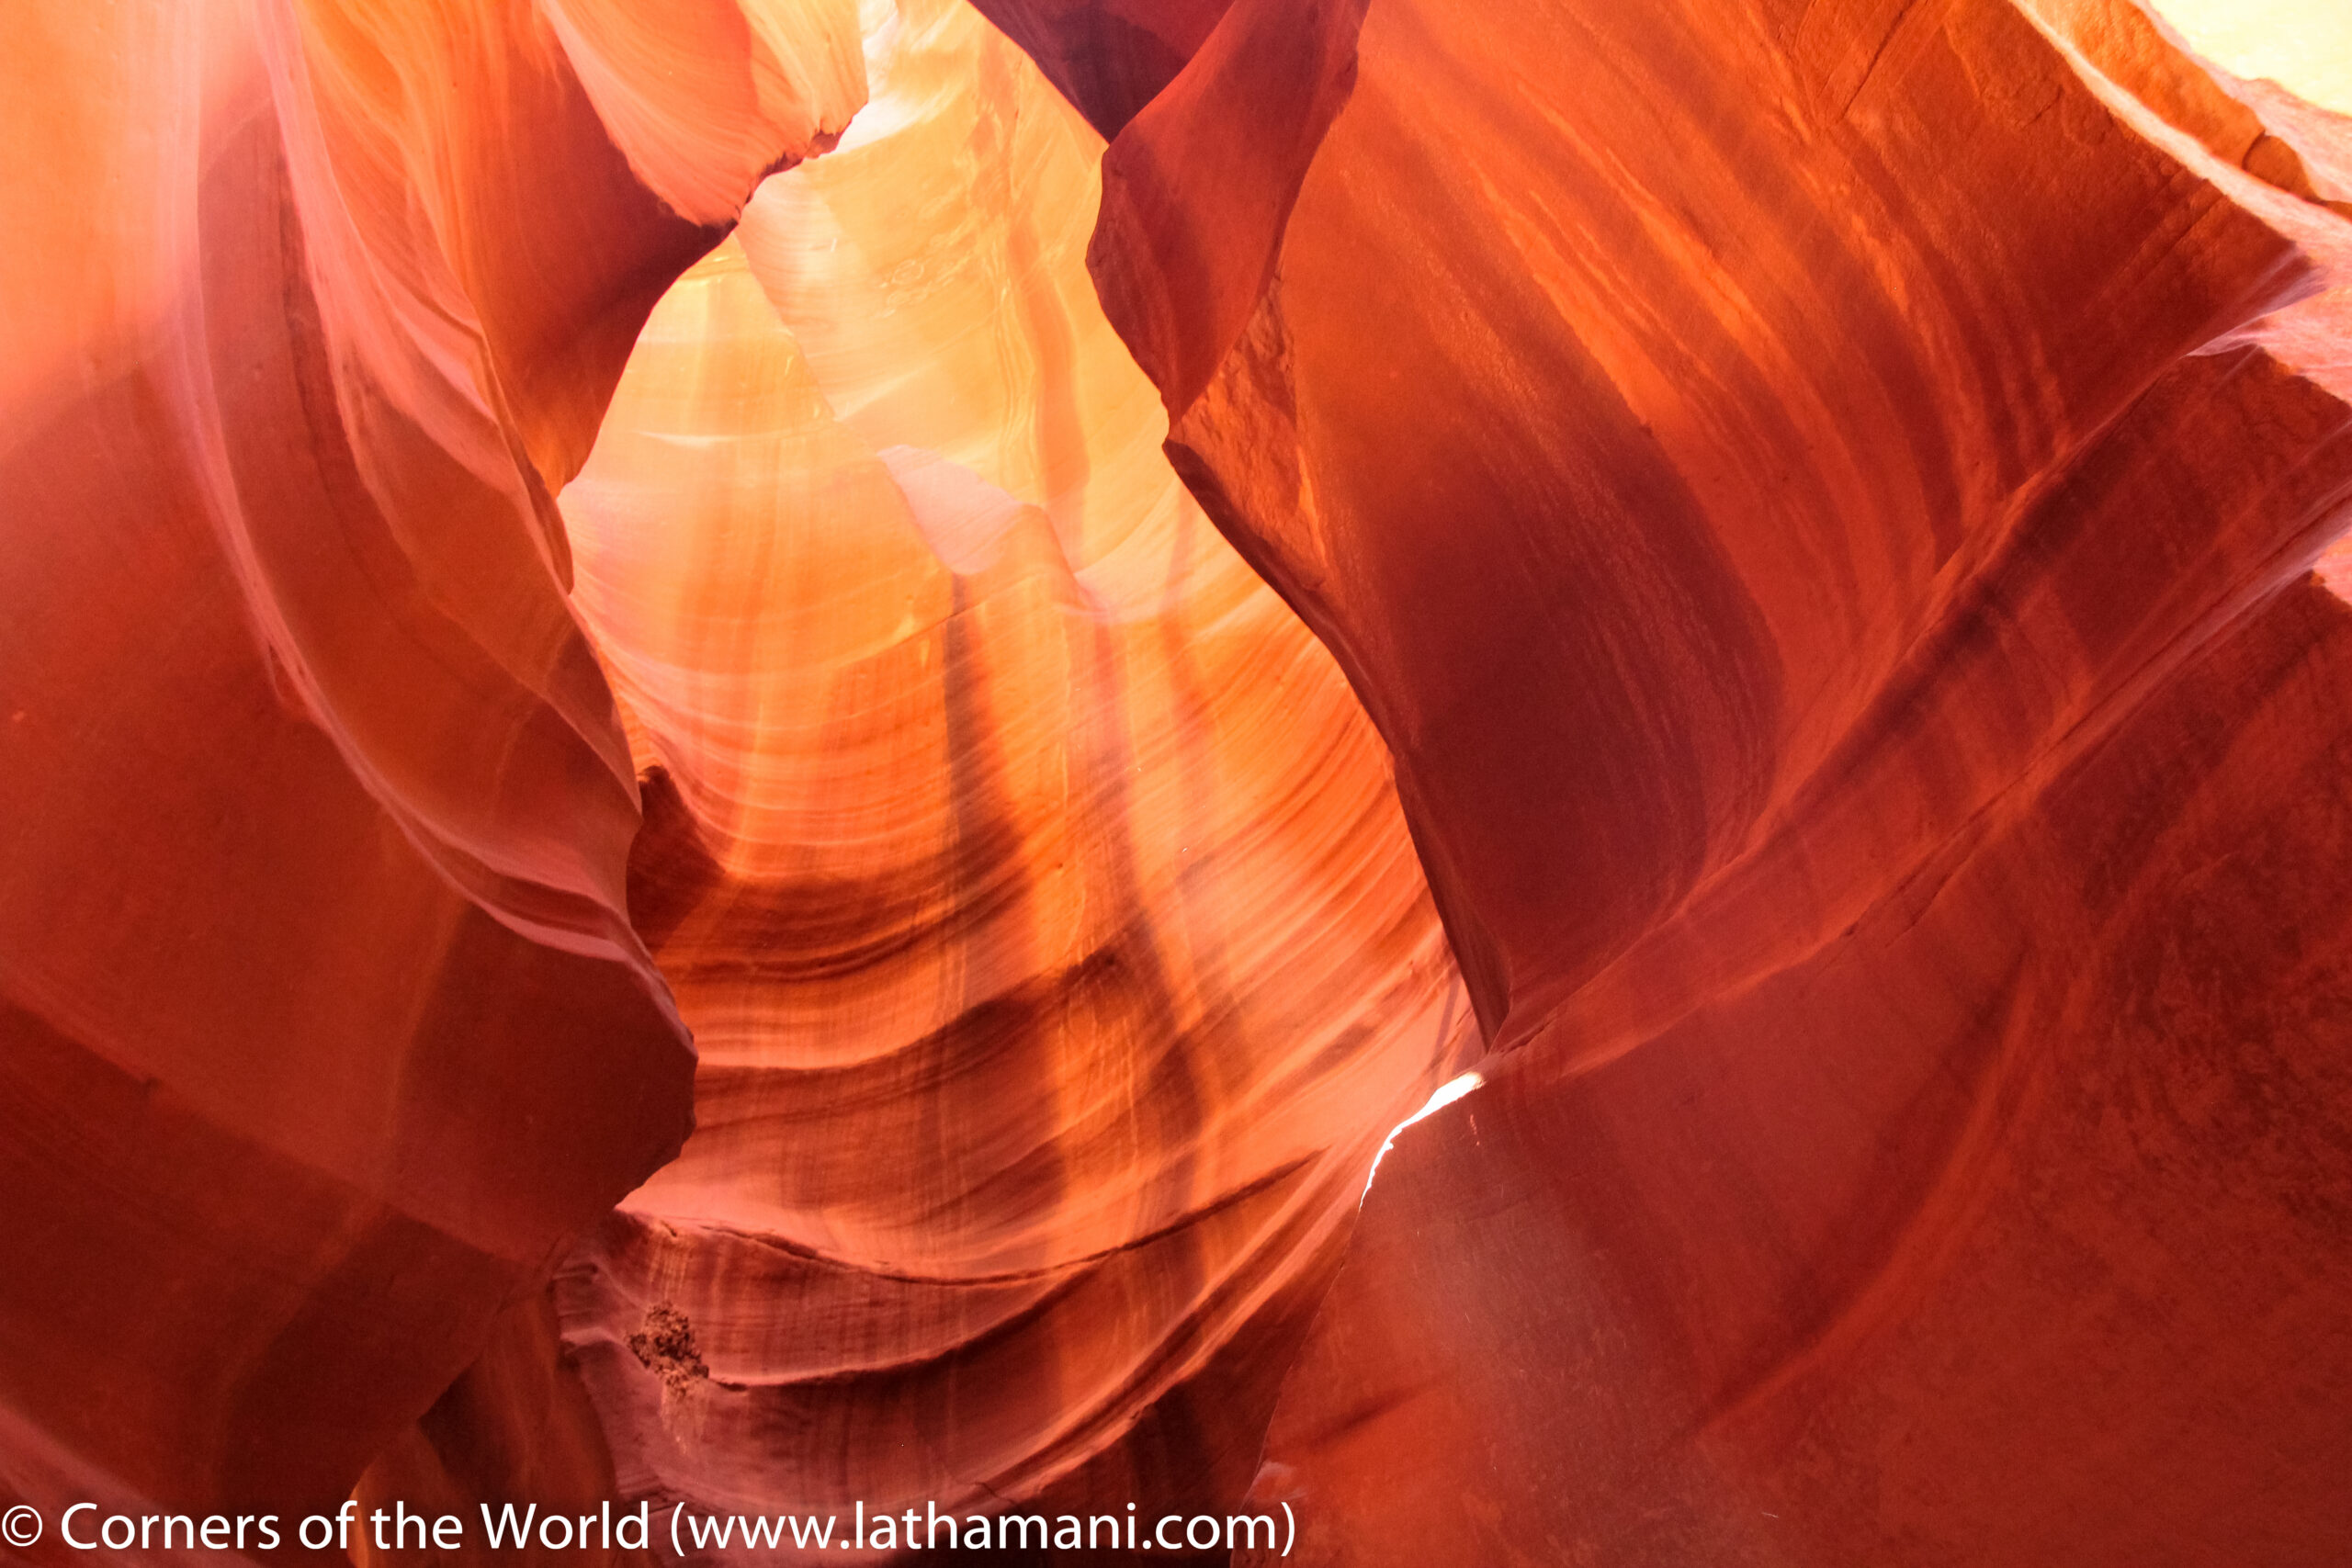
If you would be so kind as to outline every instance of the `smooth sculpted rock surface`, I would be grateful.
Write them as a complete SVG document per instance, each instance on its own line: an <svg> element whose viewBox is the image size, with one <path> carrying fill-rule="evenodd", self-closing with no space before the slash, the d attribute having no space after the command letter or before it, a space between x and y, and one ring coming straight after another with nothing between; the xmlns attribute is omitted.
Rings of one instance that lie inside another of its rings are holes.
<svg viewBox="0 0 2352 1568"><path fill-rule="evenodd" d="M0 1493L135 1515L673 1504L731 1515L1295 1510L1297 1563L1992 1568L2335 1565L2352 1526L2352 121L2196 59L2161 18L2115 0L202 0L31 1L0 62ZM1387 1131L1473 1059L1485 1082L1401 1132L1364 1192ZM477 1530L454 1562L553 1565L612 1552L487 1551Z"/></svg>
<svg viewBox="0 0 2352 1568"><path fill-rule="evenodd" d="M542 1282L555 1252L674 1153L690 1122L691 1052L670 996L627 917L625 865L640 818L627 738L567 598L568 550L551 498L585 456L639 324L669 280L717 241L763 173L831 142L864 96L855 8L810 0L662 7L493 1L462 7L268 0L257 5L31 5L12 10L0 114L12 163L0 189L0 1168L8 1259L0 1269L0 1490L42 1507L247 1512L332 1509L368 1463L483 1349L503 1304Z"/></svg>
<svg viewBox="0 0 2352 1568"><path fill-rule="evenodd" d="M1306 1562L2333 1562L2352 1511L2352 984L2346 978L2352 616L2311 572L2352 501L2336 122L2207 76L2129 6L1998 4L1498 4L1464 15L1420 0L1237 5L1109 150L1093 267L1107 307L1171 411L1170 455L1221 527L1329 644L1391 746L1407 811L1497 1062L1487 1087L1400 1137L1277 1410L1257 1495L1300 1510Z"/></svg>
<svg viewBox="0 0 2352 1568"><path fill-rule="evenodd" d="M583 473L564 496L582 615L606 655L647 774L648 825L632 859L630 908L697 1041L696 1130L679 1158L628 1200L558 1280L563 1330L605 1425L623 1490L721 1513L993 1511L1008 1501L1080 1512L1230 1507L1250 1481L1277 1379L1344 1240L1374 1149L1476 1037L1394 796L1385 753L1329 656L1210 526L1161 456L1164 412L1102 316L1084 268L1102 141L1022 54L965 6L908 3L873 40L874 98L837 151L764 185L734 239L689 273L652 314Z"/></svg>

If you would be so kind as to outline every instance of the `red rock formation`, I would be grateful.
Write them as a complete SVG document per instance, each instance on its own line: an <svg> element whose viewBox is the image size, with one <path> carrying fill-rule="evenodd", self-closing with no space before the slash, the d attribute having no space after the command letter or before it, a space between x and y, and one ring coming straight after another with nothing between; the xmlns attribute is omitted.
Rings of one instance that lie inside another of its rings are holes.
<svg viewBox="0 0 2352 1568"><path fill-rule="evenodd" d="M775 58L722 7L684 46L713 72L759 80L757 103L684 94L659 62L616 53L586 6L437 8L290 3L244 6L32 7L6 54L13 164L0 229L8 287L0 576L0 1164L12 1258L0 1282L0 1485L31 1501L290 1510L331 1503L481 1348L503 1303L544 1277L552 1251L673 1152L688 1122L689 1051L668 995L625 917L624 863L639 818L630 760L603 679L566 604L564 539L549 498L583 455L640 319L673 275L718 237L663 209L719 220L711 185L679 188L664 127L688 122L737 150L736 200L763 168L828 141L858 101L854 21L811 4L790 43L802 97L766 95ZM811 77L809 39L831 31L840 71ZM608 136L615 101L643 112Z"/></svg>
<svg viewBox="0 0 2352 1568"><path fill-rule="evenodd" d="M2307 572L2352 495L2352 448L2329 299L2245 326L2314 288L2347 231L2270 133L2123 16L2051 6L2049 32L2006 5L1485 7L1475 28L1413 0L1377 0L1364 17L1243 3L1110 150L1095 269L1112 312L1171 408L1171 453L1226 531L1334 648L1396 755L1400 789L1489 1039L1510 1055L1487 1089L1401 1140L1276 1416L1261 1492L1308 1515L1306 1561L2066 1562L2334 1559L2346 1506L2346 1207L2344 689L2352 625ZM1232 186L1195 174L1241 140L1282 155Z"/></svg>
<svg viewBox="0 0 2352 1568"><path fill-rule="evenodd" d="M1115 136L1142 107L1167 87L1208 36L1233 0L975 0L975 6L1035 60L1048 78L1104 137Z"/></svg>
<svg viewBox="0 0 2352 1568"><path fill-rule="evenodd" d="M624 1490L718 1511L988 1510L1049 1489L1109 1508L1231 1505L1251 1478L1283 1354L1327 1277L1380 1137L1431 1089L1469 1024L1374 736L1329 658L1191 505L1161 455L1163 412L1102 317L1083 267L1101 142L1020 53L962 5L906 4L877 49L875 99L839 152L766 184L732 243L690 273L653 315L566 510L579 566L577 600L608 661L653 776L630 906L698 1042L697 1130L680 1158L628 1200L560 1280L564 1328L605 1420Z"/></svg>
<svg viewBox="0 0 2352 1568"><path fill-rule="evenodd" d="M946 0L483 0L460 7L317 0L91 10L41 0L4 63L0 471L0 1178L15 1254L0 1282L0 1488L37 1502L243 1509L670 1497L730 1509L1208 1506L1288 1504L1307 1563L2333 1563L2352 1512L2352 1087L2345 1065L2352 612L2338 596L2352 469L2352 146L2342 119L2203 66L2123 0L977 0L1004 38ZM1356 1225L1363 1175L1387 1128L1471 1051L1476 1013L1487 1084L1398 1136Z"/></svg>

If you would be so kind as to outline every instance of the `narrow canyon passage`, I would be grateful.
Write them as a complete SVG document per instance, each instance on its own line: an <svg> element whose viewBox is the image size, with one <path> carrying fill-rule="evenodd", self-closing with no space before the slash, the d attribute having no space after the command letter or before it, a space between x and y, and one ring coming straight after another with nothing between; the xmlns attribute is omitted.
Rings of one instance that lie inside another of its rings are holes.
<svg viewBox="0 0 2352 1568"><path fill-rule="evenodd" d="M6 1562L921 1562L915 1518L974 1523L997 1561L1756 1568L2335 1565L2352 1520L2352 118L2321 103L2352 62L2341 17L2093 0L382 0L35 1L0 69L0 1492ZM644 1517L832 1522L839 1540L581 1533ZM454 1542L371 1538L377 1510L458 1522ZM508 1503L564 1522L524 1546L486 1538ZM210 1517L278 1520L277 1540L193 1539ZM181 1517L189 1543L80 1539ZM1151 1539L1162 1517L1217 1523L1216 1543Z"/></svg>
<svg viewBox="0 0 2352 1568"><path fill-rule="evenodd" d="M763 184L735 235L673 286L643 331L588 463L562 497L583 621L607 663L649 784L629 905L696 1041L696 1133L559 1277L558 1300L627 1489L749 1512L989 1508L1053 1485L1106 1509L1236 1504L1252 1474L1284 1341L1327 1280L1377 1141L1477 1043L1373 731L1327 653L1207 523L1161 456L1164 412L1101 312L1084 269L1102 141L1018 50L966 5L902 5L868 36L870 100L839 149ZM691 1374L630 1351L650 1311L692 1325Z"/></svg>

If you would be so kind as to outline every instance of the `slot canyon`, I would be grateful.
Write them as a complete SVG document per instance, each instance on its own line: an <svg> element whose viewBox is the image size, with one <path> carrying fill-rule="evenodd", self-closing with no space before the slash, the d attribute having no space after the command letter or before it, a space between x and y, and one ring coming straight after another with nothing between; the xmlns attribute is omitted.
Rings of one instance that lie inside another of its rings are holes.
<svg viewBox="0 0 2352 1568"><path fill-rule="evenodd" d="M1112 1544L993 1540L988 1562L1683 1568L2341 1568L2352 1530L2352 11L2106 0L25 0L0 65L0 1490L6 1562L920 1563L930 1517L1112 1520ZM824 1547L673 1535L682 1516L857 1520ZM98 1520L267 1517L281 1538L100 1540ZM503 1504L603 1523L515 1545L483 1539ZM1170 1545L1152 1520L1278 1518L1289 1533ZM458 1543L370 1536L377 1510L467 1520ZM291 1520L363 1520L322 1546Z"/></svg>

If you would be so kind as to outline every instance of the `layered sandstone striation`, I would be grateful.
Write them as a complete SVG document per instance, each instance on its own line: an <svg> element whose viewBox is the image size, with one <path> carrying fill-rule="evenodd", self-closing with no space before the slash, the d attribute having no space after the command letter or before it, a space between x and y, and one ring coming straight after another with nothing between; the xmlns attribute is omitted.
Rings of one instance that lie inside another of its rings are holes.
<svg viewBox="0 0 2352 1568"><path fill-rule="evenodd" d="M1328 654L1211 527L1161 457L1165 413L1103 317L1084 268L1102 141L1021 53L968 6L907 3L874 39L874 99L835 152L764 184L735 238L686 275L649 321L586 468L562 499L578 568L576 599L608 662L648 774L648 824L632 860L630 907L697 1041L696 1130L679 1158L626 1201L558 1280L564 1330L606 1425L622 1488L718 1512L994 1511L1008 1500L1227 1506L1247 1487L1286 1350L1327 1279L1378 1141L1476 1040L1373 730Z"/></svg>
<svg viewBox="0 0 2352 1568"><path fill-rule="evenodd" d="M31 6L0 100L17 172L0 186L0 1488L44 1506L243 1510L653 1499L721 1511L1292 1506L1306 1563L2333 1563L2352 1510L2352 130L2341 117L2209 66L2125 0L476 0ZM1442 1078L1487 1050L1484 1086L1400 1134L1357 1211L1382 1137Z"/></svg>
<svg viewBox="0 0 2352 1568"><path fill-rule="evenodd" d="M1486 6L1475 26L1415 0L1290 7L1238 3L1184 71L1110 146L1094 264L1109 310L1168 400L1173 458L1222 527L1333 648L1394 751L1406 807L1498 1064L1486 1088L1401 1138L1276 1415L1259 1492L1313 1517L1306 1561L2107 1562L2332 1560L2346 1510L2351 1089L2345 1064L2347 612L2310 572L2352 500L2341 306L2347 227L2323 183L2341 132L2204 75L2135 9L2086 5Z"/></svg>
<svg viewBox="0 0 2352 1568"><path fill-rule="evenodd" d="M674 1152L690 1122L691 1049L674 1007L627 916L625 863L639 821L634 768L604 679L567 601L568 551L552 497L584 457L644 314L767 170L831 142L864 96L856 14L821 0L665 9L660 52L627 37L627 8L581 3L427 7L288 0L254 6L36 6L11 17L0 265L6 276L0 633L0 1166L12 1259L0 1279L0 1488L30 1501L259 1512L325 1506L482 1350L504 1303L538 1286L558 1249Z"/></svg>

